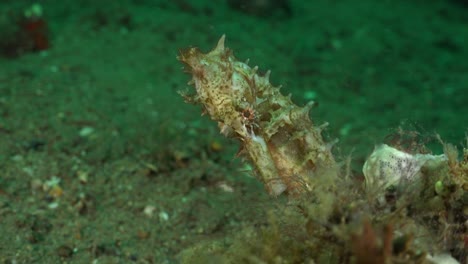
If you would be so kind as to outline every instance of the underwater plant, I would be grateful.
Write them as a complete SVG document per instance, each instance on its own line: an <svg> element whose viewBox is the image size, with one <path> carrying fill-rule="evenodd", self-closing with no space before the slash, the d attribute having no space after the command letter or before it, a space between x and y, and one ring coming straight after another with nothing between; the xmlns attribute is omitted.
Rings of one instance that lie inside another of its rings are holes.
<svg viewBox="0 0 468 264"><path fill-rule="evenodd" d="M320 132L329 124L316 125L309 117L309 112L315 104L311 102L302 107L295 105L289 96L281 95L280 88L269 84L270 71L263 75L258 75L258 68L236 60L231 50L223 45L226 37L222 36L215 49L205 54L197 48L189 48L181 51L177 59L186 65L186 71L193 76L189 83L195 87L195 94L181 93L188 102L202 105L204 112L217 122L222 134L240 141L241 147L240 154L247 158L254 168L254 173L264 185L269 194L275 196L286 194L290 199L280 215L271 214L268 226L259 231L246 230L230 248L224 249L214 246L196 247L183 253L182 259L192 263L196 257L202 264L204 256L213 255L223 258L223 263L459 263L465 263L467 259L468 237L467 225L468 205L468 152L466 148L460 161L455 146L441 142L444 147L444 154L408 153L396 146L383 145L376 147L364 165L365 186L342 170L332 154L332 147L337 141L325 142Z"/></svg>

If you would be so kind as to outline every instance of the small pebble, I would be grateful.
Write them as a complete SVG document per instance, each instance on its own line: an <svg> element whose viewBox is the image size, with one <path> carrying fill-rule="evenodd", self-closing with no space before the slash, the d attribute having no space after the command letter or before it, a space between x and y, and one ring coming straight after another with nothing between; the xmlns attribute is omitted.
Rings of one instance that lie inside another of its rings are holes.
<svg viewBox="0 0 468 264"><path fill-rule="evenodd" d="M156 208L155 207L151 205L147 205L143 210L143 212L146 216L151 217L152 217L154 212Z"/></svg>
<svg viewBox="0 0 468 264"><path fill-rule="evenodd" d="M91 135L93 132L94 134L94 128L90 127L84 127L79 131L79 135L82 137L87 137Z"/></svg>
<svg viewBox="0 0 468 264"><path fill-rule="evenodd" d="M169 219L169 215L165 212L163 211L159 213L159 219L163 221L168 221Z"/></svg>

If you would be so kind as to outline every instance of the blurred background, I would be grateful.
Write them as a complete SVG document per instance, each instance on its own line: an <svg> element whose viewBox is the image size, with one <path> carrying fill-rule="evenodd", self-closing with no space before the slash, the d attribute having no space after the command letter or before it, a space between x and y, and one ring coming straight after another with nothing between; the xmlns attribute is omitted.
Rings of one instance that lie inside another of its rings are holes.
<svg viewBox="0 0 468 264"><path fill-rule="evenodd" d="M98 259L106 263L176 263L176 255L200 239L227 236L243 226L257 223L263 213L257 209L269 201L261 185L246 172L250 169L234 157L239 145L220 136L215 123L201 116L201 107L186 104L176 91L188 89L189 76L183 73L182 66L176 59L179 49L196 46L203 51L210 51L222 35L226 33L226 44L241 62L250 58L250 65L258 65L261 72L272 71L271 83L282 86L283 93L291 93L294 102L302 106L312 99L320 104L310 115L316 124L331 123L324 136L329 140L340 139L334 152L341 161L351 154L354 174L359 178L361 165L376 144L398 140L425 145L436 155L442 152L435 135L460 147L467 144L468 110L468 2L460 0L411 1L333 0L198 0L46 1L14 1L0 2L0 178L0 262L5 263L89 263Z"/></svg>

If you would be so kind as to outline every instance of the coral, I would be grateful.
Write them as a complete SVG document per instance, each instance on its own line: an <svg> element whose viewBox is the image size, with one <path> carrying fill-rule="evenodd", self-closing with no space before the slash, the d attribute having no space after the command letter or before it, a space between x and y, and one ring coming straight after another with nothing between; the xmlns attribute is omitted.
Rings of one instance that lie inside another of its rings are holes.
<svg viewBox="0 0 468 264"><path fill-rule="evenodd" d="M43 15L41 4L34 4L25 9L23 13L14 12L10 10L4 10L0 11L0 30L2 37L0 40L0 56L10 58L15 58L29 52L38 52L46 50L50 48L49 33L47 21Z"/></svg>
<svg viewBox="0 0 468 264"><path fill-rule="evenodd" d="M43 16L42 6L38 4L34 4L24 11L24 18L21 24L24 31L27 35L33 45L33 51L39 51L46 50L50 47L48 36L48 30L47 23Z"/></svg>
<svg viewBox="0 0 468 264"><path fill-rule="evenodd" d="M309 110L315 105L312 101L302 108L292 102L290 96L285 96L280 93L280 89L270 84L269 79L270 71L262 76L258 74L258 67L252 68L245 63L237 61L230 49L224 46L224 35L219 41L215 49L205 55L196 48L191 48L181 51L178 59L186 65L186 69L193 77L190 83L195 86L196 94L192 95L184 95L187 101L201 104L206 112L213 120L217 121L221 131L225 136L237 138L241 141L242 147L240 153L245 154L252 163L259 178L265 185L269 193L273 195L279 195L285 191L289 194L296 194L312 188L311 180L318 168L331 168L335 166L335 161L331 152L332 144L324 142L321 132L326 125L315 126L309 117Z"/></svg>

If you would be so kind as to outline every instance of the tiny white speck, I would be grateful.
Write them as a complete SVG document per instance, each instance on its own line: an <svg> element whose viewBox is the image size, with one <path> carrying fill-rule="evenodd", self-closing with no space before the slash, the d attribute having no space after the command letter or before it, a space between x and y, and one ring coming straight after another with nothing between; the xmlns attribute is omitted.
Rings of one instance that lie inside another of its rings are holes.
<svg viewBox="0 0 468 264"><path fill-rule="evenodd" d="M92 134L93 132L94 134L94 128L90 127L84 127L79 131L79 135L82 137L86 137Z"/></svg>
<svg viewBox="0 0 468 264"><path fill-rule="evenodd" d="M159 219L163 221L168 221L169 219L169 215L165 212L163 211L159 213Z"/></svg>

